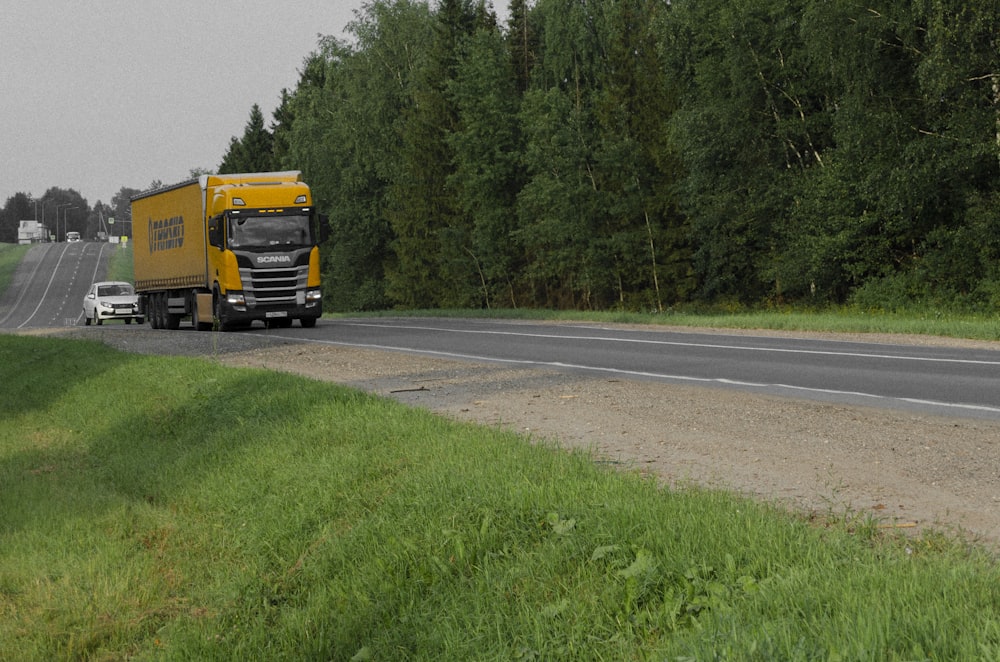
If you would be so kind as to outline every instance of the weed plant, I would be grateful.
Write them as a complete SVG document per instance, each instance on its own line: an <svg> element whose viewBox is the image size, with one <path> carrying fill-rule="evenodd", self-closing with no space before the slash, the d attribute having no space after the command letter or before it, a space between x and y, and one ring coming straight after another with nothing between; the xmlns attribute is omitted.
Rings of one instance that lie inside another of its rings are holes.
<svg viewBox="0 0 1000 662"><path fill-rule="evenodd" d="M914 539L888 537L871 521L838 514L822 524L729 494L699 489L667 490L648 477L595 462L592 456L496 429L460 424L379 397L282 373L226 368L207 360L127 355L92 342L0 335L0 660L835 660L1000 659L1000 568L984 551L937 533Z"/></svg>

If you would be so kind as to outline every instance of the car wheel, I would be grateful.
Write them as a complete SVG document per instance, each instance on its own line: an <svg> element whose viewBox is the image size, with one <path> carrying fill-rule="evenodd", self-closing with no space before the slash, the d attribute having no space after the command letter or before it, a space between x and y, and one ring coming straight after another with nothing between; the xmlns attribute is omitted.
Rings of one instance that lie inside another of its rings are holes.
<svg viewBox="0 0 1000 662"><path fill-rule="evenodd" d="M130 325L132 321L132 319L131 318L127 318L123 321L125 321L125 324Z"/></svg>
<svg viewBox="0 0 1000 662"><path fill-rule="evenodd" d="M91 318L85 312L84 315L84 322L85 326L89 326L91 323Z"/></svg>
<svg viewBox="0 0 1000 662"><path fill-rule="evenodd" d="M103 321L95 311L95 317L94 317L96 325L101 326L103 323Z"/></svg>

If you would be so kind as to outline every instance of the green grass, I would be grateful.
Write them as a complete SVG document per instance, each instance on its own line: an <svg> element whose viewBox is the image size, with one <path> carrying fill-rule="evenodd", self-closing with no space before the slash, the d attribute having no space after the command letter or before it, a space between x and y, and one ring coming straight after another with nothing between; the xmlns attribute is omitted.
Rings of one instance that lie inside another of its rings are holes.
<svg viewBox="0 0 1000 662"><path fill-rule="evenodd" d="M18 265L30 248L30 245L23 245L0 243L0 295L4 292L10 284L14 273Z"/></svg>
<svg viewBox="0 0 1000 662"><path fill-rule="evenodd" d="M658 314L591 311L548 311L527 309L383 311L371 313L343 313L335 317L369 316L373 317L394 316L511 319L529 319L570 322L638 324L728 329L806 331L869 334L909 334L1000 341L1000 315L931 310L915 310L903 312L865 311L845 306L818 310L796 309L727 310L720 308L694 308L690 311L677 311Z"/></svg>
<svg viewBox="0 0 1000 662"><path fill-rule="evenodd" d="M133 256L132 242L125 244L113 245L115 250L109 258L107 280L122 281L134 283Z"/></svg>
<svg viewBox="0 0 1000 662"><path fill-rule="evenodd" d="M583 453L561 450L502 431L462 424L338 386L260 370L226 368L206 360L127 355L96 343L0 335L0 605L0 660L833 660L1000 659L1000 567L984 552L934 532L916 540L885 536L873 521L838 512L820 524L730 494L696 489L668 491L638 474L611 470Z"/></svg>

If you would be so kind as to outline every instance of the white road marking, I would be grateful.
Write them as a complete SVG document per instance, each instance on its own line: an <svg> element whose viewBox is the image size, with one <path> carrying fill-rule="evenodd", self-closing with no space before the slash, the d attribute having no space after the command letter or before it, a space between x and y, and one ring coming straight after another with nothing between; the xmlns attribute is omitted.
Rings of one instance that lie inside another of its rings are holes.
<svg viewBox="0 0 1000 662"><path fill-rule="evenodd" d="M761 352L856 357L860 358L913 361L936 363L950 363L993 366L1000 366L1000 360L994 361L913 356L903 356L870 352L855 352L828 350L818 350L783 348L755 347L716 343L692 342L598 336L571 336L552 334L489 330L467 330L409 325L404 326L349 322L353 326L473 334L516 336L549 339L589 340L593 341L656 345Z"/></svg>
<svg viewBox="0 0 1000 662"><path fill-rule="evenodd" d="M960 410L984 412L1000 416L1000 408L983 405L945 402L911 398L886 396L858 391L846 391L770 383L762 383L719 378L707 378L600 367L577 364L517 359L506 359L484 356L374 344L310 339L286 336L273 336L291 341L408 353L460 360L561 369L574 369L607 373L627 377L635 377L682 382L736 386L751 389L783 389L795 392L840 396L884 402L895 402ZM442 330L437 328L406 327L427 330ZM565 336L550 336L557 339Z"/></svg>

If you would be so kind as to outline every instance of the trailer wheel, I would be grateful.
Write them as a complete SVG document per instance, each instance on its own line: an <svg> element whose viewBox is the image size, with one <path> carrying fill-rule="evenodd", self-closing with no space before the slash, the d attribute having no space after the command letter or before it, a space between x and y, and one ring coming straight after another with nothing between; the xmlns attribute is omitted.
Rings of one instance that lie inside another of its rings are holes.
<svg viewBox="0 0 1000 662"><path fill-rule="evenodd" d="M165 324L165 328L171 330L177 330L180 326L181 315L169 312L167 300L167 296L164 296L163 305L163 312Z"/></svg>
<svg viewBox="0 0 1000 662"><path fill-rule="evenodd" d="M165 308L165 293L158 293L155 295L153 311L155 317L156 329L166 329Z"/></svg>
<svg viewBox="0 0 1000 662"><path fill-rule="evenodd" d="M148 302L149 306L148 315L151 327L154 329L161 329L160 318L158 312L158 294L154 293L149 296Z"/></svg>

